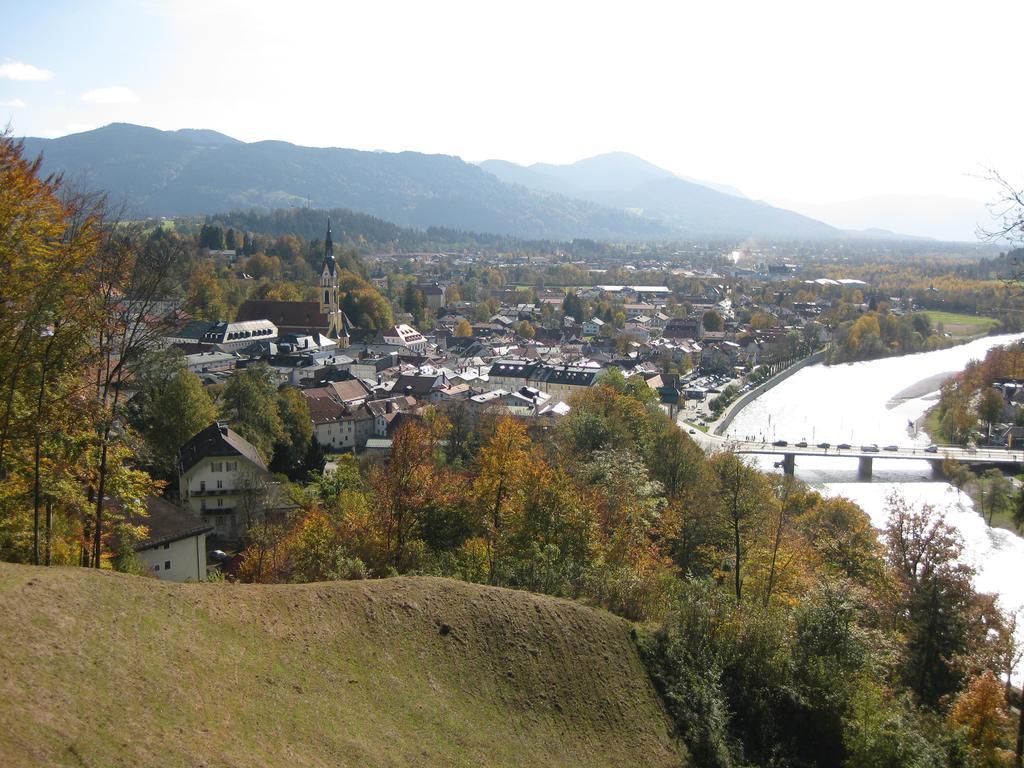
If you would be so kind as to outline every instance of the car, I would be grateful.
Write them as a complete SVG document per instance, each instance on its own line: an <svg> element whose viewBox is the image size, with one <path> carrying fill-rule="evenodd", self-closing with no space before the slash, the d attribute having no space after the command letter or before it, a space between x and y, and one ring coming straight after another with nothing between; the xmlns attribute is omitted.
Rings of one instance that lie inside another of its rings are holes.
<svg viewBox="0 0 1024 768"><path fill-rule="evenodd" d="M836 447L840 450L847 450L851 449L851 445L847 443L841 443Z"/></svg>
<svg viewBox="0 0 1024 768"><path fill-rule="evenodd" d="M898 446L894 444L891 444L884 447L883 450L888 451L897 451L899 450Z"/></svg>
<svg viewBox="0 0 1024 768"><path fill-rule="evenodd" d="M875 444L866 444L861 446L861 450L864 452L879 452L879 447Z"/></svg>
<svg viewBox="0 0 1024 768"><path fill-rule="evenodd" d="M772 445L778 447L784 447L788 445L788 442L785 440L780 440L773 441Z"/></svg>
<svg viewBox="0 0 1024 768"><path fill-rule="evenodd" d="M831 447L829 443L827 442L822 442L817 444L817 447L823 449L827 450Z"/></svg>
<svg viewBox="0 0 1024 768"><path fill-rule="evenodd" d="M689 434L695 434L696 432L696 430L692 428L691 427L688 431Z"/></svg>
<svg viewBox="0 0 1024 768"><path fill-rule="evenodd" d="M932 453L938 453L938 446L935 444L929 444L924 450L925 452Z"/></svg>
<svg viewBox="0 0 1024 768"><path fill-rule="evenodd" d="M796 447L803 448L807 448L808 444L805 440L801 440L795 444Z"/></svg>

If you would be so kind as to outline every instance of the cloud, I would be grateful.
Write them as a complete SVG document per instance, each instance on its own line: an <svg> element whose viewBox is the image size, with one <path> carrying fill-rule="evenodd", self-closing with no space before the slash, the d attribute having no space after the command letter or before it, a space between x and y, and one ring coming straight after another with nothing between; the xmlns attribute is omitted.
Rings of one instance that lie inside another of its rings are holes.
<svg viewBox="0 0 1024 768"><path fill-rule="evenodd" d="M5 107L17 109L22 109L27 107L27 103L20 99L16 98L9 100L0 100L0 107Z"/></svg>
<svg viewBox="0 0 1024 768"><path fill-rule="evenodd" d="M81 100L101 104L131 104L138 103L140 100L137 94L129 88L121 86L109 86L88 91L82 95Z"/></svg>
<svg viewBox="0 0 1024 768"><path fill-rule="evenodd" d="M39 68L32 65L14 61L0 63L0 79L7 79L21 81L39 81L52 79L56 74L51 71Z"/></svg>

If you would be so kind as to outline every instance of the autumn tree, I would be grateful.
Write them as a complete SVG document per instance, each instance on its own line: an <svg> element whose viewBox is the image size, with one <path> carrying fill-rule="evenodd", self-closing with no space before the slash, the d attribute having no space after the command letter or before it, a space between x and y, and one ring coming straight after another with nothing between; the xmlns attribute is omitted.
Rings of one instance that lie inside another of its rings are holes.
<svg viewBox="0 0 1024 768"><path fill-rule="evenodd" d="M1006 749L1010 740L1010 724L1002 685L989 669L969 680L964 689L956 699L949 715L949 721L952 726L963 730L968 745L976 760L975 764L981 766L1005 766L1009 763L1010 752Z"/></svg>
<svg viewBox="0 0 1024 768"><path fill-rule="evenodd" d="M743 593L743 564L751 543L750 539L755 530L756 517L763 499L760 474L741 458L732 452L722 452L711 459L711 467L715 480L719 502L717 512L729 530L732 552L733 589L736 601L741 601Z"/></svg>
<svg viewBox="0 0 1024 768"><path fill-rule="evenodd" d="M472 492L477 507L479 524L488 543L490 576L493 583L495 572L495 560L500 556L506 516L509 508L521 503L523 471L529 457L528 451L529 441L523 423L511 418L504 418L499 422L493 435L477 454Z"/></svg>
<svg viewBox="0 0 1024 768"><path fill-rule="evenodd" d="M374 466L369 475L368 484L373 493L373 508L382 534L385 563L397 570L402 563L407 544L418 534L421 511L430 501L436 490L436 469L433 457L436 439L424 425L416 421L409 421L402 425L393 437L392 452L387 464Z"/></svg>
<svg viewBox="0 0 1024 768"><path fill-rule="evenodd" d="M979 604L972 582L975 570L960 560L963 546L959 535L934 508L927 505L912 507L901 497L894 495L887 500L890 516L884 531L887 548L887 558L902 586L902 597L899 603L897 617L906 638L902 671L905 681L927 706L936 706L942 697L958 690L964 675L963 662L984 640L986 631L980 615Z"/></svg>

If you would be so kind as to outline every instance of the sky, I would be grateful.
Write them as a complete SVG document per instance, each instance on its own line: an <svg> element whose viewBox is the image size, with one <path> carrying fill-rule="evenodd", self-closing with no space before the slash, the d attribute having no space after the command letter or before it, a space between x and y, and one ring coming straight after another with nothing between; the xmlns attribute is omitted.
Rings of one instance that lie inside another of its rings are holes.
<svg viewBox="0 0 1024 768"><path fill-rule="evenodd" d="M609 151L627 151L682 175L732 185L753 198L826 203L877 195L935 195L984 201L996 194L985 169L995 169L1011 179L1024 179L1020 134L1024 105L1017 92L1024 2L875 0L644 2L497 1L265 2L258 0L107 0L99 2L0 0L0 125L8 121L13 134L54 137L122 120L165 129L210 128L246 141L277 139L305 145L453 154L470 161L499 158L521 163L565 163Z"/></svg>

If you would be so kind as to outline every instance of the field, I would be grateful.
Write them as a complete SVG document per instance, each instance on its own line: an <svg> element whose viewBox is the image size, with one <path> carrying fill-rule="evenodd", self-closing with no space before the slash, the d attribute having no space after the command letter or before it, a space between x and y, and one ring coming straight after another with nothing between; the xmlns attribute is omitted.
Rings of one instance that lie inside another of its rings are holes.
<svg viewBox="0 0 1024 768"><path fill-rule="evenodd" d="M993 318L947 312L927 311L926 313L933 326L943 325L945 331L955 338L970 338L987 334L990 329L999 323Z"/></svg>
<svg viewBox="0 0 1024 768"><path fill-rule="evenodd" d="M623 620L571 602L442 579L412 578L302 585L173 584L107 572L0 564L0 750L5 768L20 766L555 766L685 765Z"/></svg>

